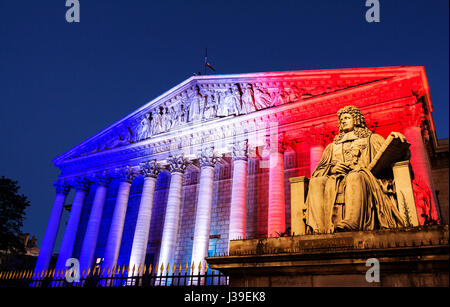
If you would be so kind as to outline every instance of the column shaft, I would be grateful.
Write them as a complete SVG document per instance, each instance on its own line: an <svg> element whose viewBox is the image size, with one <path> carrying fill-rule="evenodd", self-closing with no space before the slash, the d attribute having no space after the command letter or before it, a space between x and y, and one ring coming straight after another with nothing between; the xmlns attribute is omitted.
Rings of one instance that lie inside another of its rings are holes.
<svg viewBox="0 0 450 307"><path fill-rule="evenodd" d="M54 202L51 213L43 239L38 258L36 264L34 272L39 274L43 271L47 270L51 259L59 227L63 209L67 194L65 193L57 193Z"/></svg>
<svg viewBox="0 0 450 307"><path fill-rule="evenodd" d="M67 259L71 258L75 242L84 201L87 192L85 190L77 189L75 193L73 201L68 220L61 245L59 254L55 269L58 271L62 269L66 269L65 263Z"/></svg>
<svg viewBox="0 0 450 307"><path fill-rule="evenodd" d="M433 219L438 219L439 215L439 212L437 208L437 199L431 172L431 168L429 158L422 138L421 127L410 127L405 129L404 134L407 140L411 145L410 149L411 151L411 163L414 173L416 180L421 180L423 184L427 186L430 192L431 196L431 215ZM420 223L423 224L424 219L422 216L418 216ZM417 213L422 211L418 208Z"/></svg>
<svg viewBox="0 0 450 307"><path fill-rule="evenodd" d="M208 253L211 213L214 176L214 168L211 166L203 166L201 170L198 199L195 224L194 239L192 253L192 261L194 264L194 274L198 274L198 266L200 262L203 262ZM201 275L203 272L205 266L202 266Z"/></svg>
<svg viewBox="0 0 450 307"><path fill-rule="evenodd" d="M103 185L97 186L95 197L93 202L85 235L81 251L80 258L80 266L81 272L83 269L87 270L93 263L93 259L95 251L98 235L100 227L102 214L107 192L107 187Z"/></svg>
<svg viewBox="0 0 450 307"><path fill-rule="evenodd" d="M241 239L245 239L246 219L246 203L247 181L247 161L243 159L233 160L233 173L232 192L230 208L229 240Z"/></svg>
<svg viewBox="0 0 450 307"><path fill-rule="evenodd" d="M178 230L180 212L182 193L183 174L179 172L172 172L171 177L168 198L165 216L159 259L158 264L158 269L162 265L166 266L173 263L173 256L174 256Z"/></svg>
<svg viewBox="0 0 450 307"><path fill-rule="evenodd" d="M323 146L319 145L312 145L310 148L310 175L311 175L320 161L324 150Z"/></svg>
<svg viewBox="0 0 450 307"><path fill-rule="evenodd" d="M129 265L131 269L135 266L135 271L136 273L139 267L144 265L149 235L153 204L154 194L156 182L156 178L152 177L145 177L137 220L133 241Z"/></svg>
<svg viewBox="0 0 450 307"><path fill-rule="evenodd" d="M277 236L285 231L285 201L284 178L284 154L280 152L271 152L270 155L269 184L269 192L268 215L268 237L272 237Z"/></svg>
<svg viewBox="0 0 450 307"><path fill-rule="evenodd" d="M131 182L127 181L121 181L119 187L114 211L109 232L106 246L105 250L103 267L107 269L116 266L119 254L120 247L123 231L127 207L131 184Z"/></svg>

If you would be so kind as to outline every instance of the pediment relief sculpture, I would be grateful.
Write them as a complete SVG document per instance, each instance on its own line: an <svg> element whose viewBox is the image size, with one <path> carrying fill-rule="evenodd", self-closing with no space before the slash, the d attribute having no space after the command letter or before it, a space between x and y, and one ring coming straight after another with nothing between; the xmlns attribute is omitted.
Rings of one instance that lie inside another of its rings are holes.
<svg viewBox="0 0 450 307"><path fill-rule="evenodd" d="M303 86L298 82L285 83L281 82L264 83L254 82L240 82L238 83L216 83L204 88L202 84L197 84L166 99L137 116L127 120L104 135L83 146L72 158L81 156L121 146L146 140L154 136L187 126L224 117L245 115L264 109L311 98L315 96L340 90L349 86L337 85L325 87L321 85L308 85Z"/></svg>

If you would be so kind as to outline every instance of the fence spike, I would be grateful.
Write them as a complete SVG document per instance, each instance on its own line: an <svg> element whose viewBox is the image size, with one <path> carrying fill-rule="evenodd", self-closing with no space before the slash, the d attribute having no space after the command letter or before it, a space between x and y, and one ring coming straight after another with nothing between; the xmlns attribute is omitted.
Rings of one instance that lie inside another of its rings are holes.
<svg viewBox="0 0 450 307"><path fill-rule="evenodd" d="M194 262L192 262L191 267L191 273L193 276L194 268Z"/></svg>
<svg viewBox="0 0 450 307"><path fill-rule="evenodd" d="M176 264L174 263L172 267L172 275L175 275L176 269Z"/></svg>
<svg viewBox="0 0 450 307"><path fill-rule="evenodd" d="M110 275L110 269L108 266L106 276L107 277L111 276Z"/></svg>
<svg viewBox="0 0 450 307"><path fill-rule="evenodd" d="M138 267L137 273L138 277L141 273L141 265L140 263Z"/></svg>
<svg viewBox="0 0 450 307"><path fill-rule="evenodd" d="M87 271L86 278L88 278L90 273L90 267L88 267Z"/></svg>
<svg viewBox="0 0 450 307"><path fill-rule="evenodd" d="M198 270L198 274L200 274L202 266L201 260L199 263Z"/></svg>
<svg viewBox="0 0 450 307"><path fill-rule="evenodd" d="M145 263L143 267L143 271L142 275L145 275L146 271L146 266Z"/></svg>
<svg viewBox="0 0 450 307"><path fill-rule="evenodd" d="M188 268L188 263L186 260L185 270L185 274L187 274Z"/></svg>
<svg viewBox="0 0 450 307"><path fill-rule="evenodd" d="M3 278L4 272L2 272L4 271L0 272L0 280L4 279Z"/></svg>
<svg viewBox="0 0 450 307"><path fill-rule="evenodd" d="M178 273L181 274L182 267L180 262L178 269Z"/></svg>
<svg viewBox="0 0 450 307"><path fill-rule="evenodd" d="M166 275L169 275L170 263L168 263L166 269Z"/></svg>
<svg viewBox="0 0 450 307"><path fill-rule="evenodd" d="M205 272L207 272L208 268L208 264L209 263L205 262Z"/></svg>
<svg viewBox="0 0 450 307"><path fill-rule="evenodd" d="M132 276L134 276L135 270L135 265L134 263L132 270Z"/></svg>
<svg viewBox="0 0 450 307"><path fill-rule="evenodd" d="M160 269L161 276L163 274L164 268L163 264L162 262Z"/></svg>
<svg viewBox="0 0 450 307"><path fill-rule="evenodd" d="M152 272L152 266L153 265L149 264L149 270L148 268L149 274L149 276Z"/></svg>
<svg viewBox="0 0 450 307"><path fill-rule="evenodd" d="M123 276L125 272L125 267L127 266L123 265L122 268L122 276Z"/></svg>

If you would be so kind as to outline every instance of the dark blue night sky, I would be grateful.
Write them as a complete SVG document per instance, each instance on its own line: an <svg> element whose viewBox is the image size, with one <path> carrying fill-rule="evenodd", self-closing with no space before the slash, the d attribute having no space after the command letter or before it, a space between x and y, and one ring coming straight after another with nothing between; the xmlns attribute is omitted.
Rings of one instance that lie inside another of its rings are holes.
<svg viewBox="0 0 450 307"><path fill-rule="evenodd" d="M52 184L60 172L51 162L55 157L65 152L189 77L195 72L203 71L204 51L208 48L208 60L220 74L274 71L414 65L425 65L434 107L434 118L439 138L448 138L449 77L449 0L381 0L381 23L367 23L365 19L365 0L331 0L215 1L81 0L81 23L67 23L65 0L44 0L22 1L0 0L0 128L2 140L0 154L0 174L19 181L21 192L31 200L23 230L37 236L39 246L43 236L55 194Z"/></svg>

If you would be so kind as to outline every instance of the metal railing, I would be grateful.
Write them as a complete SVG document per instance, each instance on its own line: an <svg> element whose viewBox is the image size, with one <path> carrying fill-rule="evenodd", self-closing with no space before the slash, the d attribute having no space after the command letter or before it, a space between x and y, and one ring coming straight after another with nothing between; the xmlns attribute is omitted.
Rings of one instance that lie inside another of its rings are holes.
<svg viewBox="0 0 450 307"><path fill-rule="evenodd" d="M229 282L229 278L216 270L210 269L205 265L203 274L201 264L196 268L193 263L190 268L187 263L184 268L180 265L170 267L168 264L165 268L162 264L160 268L142 266L130 268L124 265L106 269L96 266L92 271L90 268L81 272L77 275L75 271L71 269L56 271L52 269L40 272L33 272L33 270L11 271L6 271L0 272L0 287L151 287L160 286L164 287L171 286L228 286Z"/></svg>

